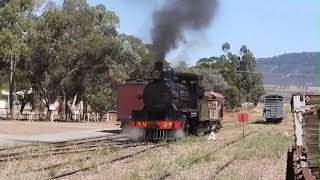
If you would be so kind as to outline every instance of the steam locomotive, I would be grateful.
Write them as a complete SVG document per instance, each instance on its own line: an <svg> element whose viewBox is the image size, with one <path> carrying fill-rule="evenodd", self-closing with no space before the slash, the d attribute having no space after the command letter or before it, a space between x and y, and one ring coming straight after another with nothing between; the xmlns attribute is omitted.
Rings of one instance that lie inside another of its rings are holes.
<svg viewBox="0 0 320 180"><path fill-rule="evenodd" d="M195 134L199 135L208 133L221 127L221 122L223 115L223 98L215 95L209 92L205 92L201 85L201 77L193 74L183 73L177 73L169 66L164 65L161 61L155 64L154 70L152 73L152 79L144 80L140 80L140 85L138 80L127 80L126 84L118 87L118 112L122 127L124 131L140 139L151 139L155 140L166 139L177 139L189 134ZM122 117L124 109L127 113L131 113L129 117ZM131 89L129 94L128 88ZM141 88L139 90L139 84Z"/></svg>

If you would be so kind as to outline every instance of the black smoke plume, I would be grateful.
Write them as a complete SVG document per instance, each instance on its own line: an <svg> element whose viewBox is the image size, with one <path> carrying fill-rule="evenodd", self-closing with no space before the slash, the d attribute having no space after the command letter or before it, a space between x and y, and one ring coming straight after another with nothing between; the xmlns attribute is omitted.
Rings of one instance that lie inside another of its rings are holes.
<svg viewBox="0 0 320 180"><path fill-rule="evenodd" d="M211 23L217 9L217 0L167 0L168 2L158 11L154 12L153 17L153 21L154 25L152 31L153 49L154 47L155 59L157 61L162 61L170 50L176 48L178 43L184 39L183 34L185 30L195 30L193 31L201 30L208 27Z"/></svg>

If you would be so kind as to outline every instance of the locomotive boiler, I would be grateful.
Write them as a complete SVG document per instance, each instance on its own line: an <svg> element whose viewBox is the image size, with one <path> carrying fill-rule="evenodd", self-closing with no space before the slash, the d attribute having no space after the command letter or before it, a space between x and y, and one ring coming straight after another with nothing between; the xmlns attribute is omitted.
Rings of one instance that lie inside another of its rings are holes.
<svg viewBox="0 0 320 180"><path fill-rule="evenodd" d="M177 73L169 66L164 65L162 62L157 62L155 66L152 77L145 86L142 94L137 94L137 99L143 102L143 108L138 109L133 107L132 110L131 116L125 120L120 120L124 130L133 134L141 139L176 139L188 134L205 134L211 132L212 130L220 127L223 113L223 100L220 100L220 106L210 106L212 100L218 101L215 96L211 96L205 92L201 85L201 77L197 75L186 73ZM214 118L212 114L214 110L219 112L219 116ZM217 111L217 107L221 108Z"/></svg>

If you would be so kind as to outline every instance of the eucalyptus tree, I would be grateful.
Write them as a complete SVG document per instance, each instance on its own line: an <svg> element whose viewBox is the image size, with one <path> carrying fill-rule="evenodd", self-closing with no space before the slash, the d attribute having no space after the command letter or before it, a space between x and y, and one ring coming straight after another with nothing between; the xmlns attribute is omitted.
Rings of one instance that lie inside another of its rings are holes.
<svg viewBox="0 0 320 180"><path fill-rule="evenodd" d="M77 102L82 99L86 107L87 103L95 110L101 110L110 105L110 101L114 101L113 95L116 83L130 74L135 66L140 63L140 56L130 43L121 38L117 30L119 26L119 18L115 13L109 10L103 5L91 6L84 0L65 0L61 7L53 3L48 3L45 8L42 15L38 19L36 29L33 37L32 46L33 55L28 64L30 71L30 78L34 91L38 93L46 102L46 107L58 98L63 101L64 107L62 113L63 116L67 110L67 102L77 97Z"/></svg>
<svg viewBox="0 0 320 180"><path fill-rule="evenodd" d="M261 74L256 73L256 63L254 55L247 47L243 45L240 49L240 54L235 54L230 52L231 46L227 42L222 45L222 49L225 53L219 57L203 58L199 59L197 63L197 67L205 70L206 71L217 71L220 73L227 85L224 91L224 93L230 108L233 108L237 106L240 106L242 101L248 101L256 103L259 101L260 96L264 94L264 91Z"/></svg>
<svg viewBox="0 0 320 180"><path fill-rule="evenodd" d="M15 75L17 63L22 59L27 57L31 51L27 42L33 30L34 22L32 17L40 2L36 0L7 0L0 2L0 63L2 66L0 70L4 68L5 66L9 66L10 75L9 78L9 88L10 94L9 98L10 110L11 118L13 118L13 97L15 89Z"/></svg>

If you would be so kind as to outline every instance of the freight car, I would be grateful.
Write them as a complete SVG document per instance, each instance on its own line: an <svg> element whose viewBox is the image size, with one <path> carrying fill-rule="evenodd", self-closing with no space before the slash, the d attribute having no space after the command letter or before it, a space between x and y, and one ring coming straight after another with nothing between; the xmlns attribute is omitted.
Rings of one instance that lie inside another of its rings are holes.
<svg viewBox="0 0 320 180"><path fill-rule="evenodd" d="M157 62L152 73L153 79L150 79L142 85L140 83L140 89L131 91L122 89L123 92L118 92L118 112L122 112L123 104L126 104L126 116L119 117L124 131L134 138L159 140L162 139L174 139L182 137L187 134L196 134L200 135L209 133L213 130L221 128L221 122L223 115L223 97L209 91L205 93L204 89L201 86L201 77L193 74L181 73L176 73L171 67L163 65L163 63ZM122 88L131 88L131 84L126 83ZM130 94L130 98L124 98L124 94ZM143 88L143 93L140 92Z"/></svg>
<svg viewBox="0 0 320 180"><path fill-rule="evenodd" d="M276 95L269 95L265 97L264 98L263 103L264 105L263 114L267 122L275 123L279 122L283 119L284 115L284 99L282 96Z"/></svg>
<svg viewBox="0 0 320 180"><path fill-rule="evenodd" d="M145 87L151 80L149 79L127 79L124 84L118 85L117 88L117 121L121 122L121 127L129 121L132 117L132 111L135 110L139 110L143 109L144 105L143 102L140 97L142 97L143 91Z"/></svg>
<svg viewBox="0 0 320 180"><path fill-rule="evenodd" d="M304 179L308 180L319 179L319 168L318 164L319 156L319 109L320 95L297 94L292 96L291 103L291 107L293 115L294 123L294 127L295 143L291 150L288 153L288 160L287 179L296 179L300 180Z"/></svg>

